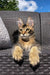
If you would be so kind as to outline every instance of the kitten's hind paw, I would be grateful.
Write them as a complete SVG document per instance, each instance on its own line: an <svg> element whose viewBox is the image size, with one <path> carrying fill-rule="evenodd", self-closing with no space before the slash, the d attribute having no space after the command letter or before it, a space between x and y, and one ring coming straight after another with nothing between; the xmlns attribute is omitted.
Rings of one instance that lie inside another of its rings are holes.
<svg viewBox="0 0 50 75"><path fill-rule="evenodd" d="M22 51L21 47L17 46L15 46L15 50L14 48L12 56L14 59L15 60L19 61L22 60L23 54L23 49Z"/></svg>

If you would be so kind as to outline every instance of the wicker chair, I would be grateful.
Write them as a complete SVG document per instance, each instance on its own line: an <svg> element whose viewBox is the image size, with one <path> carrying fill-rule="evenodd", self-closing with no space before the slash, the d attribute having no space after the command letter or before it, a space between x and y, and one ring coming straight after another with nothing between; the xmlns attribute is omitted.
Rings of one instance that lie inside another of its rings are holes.
<svg viewBox="0 0 50 75"><path fill-rule="evenodd" d="M0 16L2 17L3 21L4 22L7 29L9 33L11 40L14 46L13 40L13 36L11 35L15 32L14 31L18 30L17 29L16 21L18 17L22 18L24 22L24 24L29 16L30 16L34 19L35 27L34 25L35 31L36 40L40 43L41 43L41 47L42 53L40 55L40 63L36 66L34 67L30 66L28 59L28 57L24 52L24 60L19 63L13 60L11 54L11 52L12 48L8 49L6 49L0 50L0 75L50 75L50 13L39 13L41 14L34 12L26 12L12 11L0 11Z"/></svg>

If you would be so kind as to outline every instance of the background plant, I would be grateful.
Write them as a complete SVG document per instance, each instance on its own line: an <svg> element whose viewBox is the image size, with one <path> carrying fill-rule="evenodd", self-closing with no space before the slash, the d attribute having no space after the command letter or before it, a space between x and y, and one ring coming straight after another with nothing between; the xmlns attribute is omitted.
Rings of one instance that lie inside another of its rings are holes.
<svg viewBox="0 0 50 75"><path fill-rule="evenodd" d="M19 4L18 1L14 0L0 0L0 10L16 10L14 11L19 10L18 5Z"/></svg>

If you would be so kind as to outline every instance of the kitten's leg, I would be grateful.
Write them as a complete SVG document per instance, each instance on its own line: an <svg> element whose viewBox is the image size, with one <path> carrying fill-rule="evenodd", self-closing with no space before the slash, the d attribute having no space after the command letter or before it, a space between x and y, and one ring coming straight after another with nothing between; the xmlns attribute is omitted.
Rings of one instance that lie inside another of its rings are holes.
<svg viewBox="0 0 50 75"><path fill-rule="evenodd" d="M40 51L39 51L37 46L33 46L30 51L29 56L29 60L31 65L33 66L37 65L38 62L39 64L39 55Z"/></svg>
<svg viewBox="0 0 50 75"><path fill-rule="evenodd" d="M15 46L15 47L12 53L12 56L15 60L20 61L22 59L23 53L23 49L19 46Z"/></svg>

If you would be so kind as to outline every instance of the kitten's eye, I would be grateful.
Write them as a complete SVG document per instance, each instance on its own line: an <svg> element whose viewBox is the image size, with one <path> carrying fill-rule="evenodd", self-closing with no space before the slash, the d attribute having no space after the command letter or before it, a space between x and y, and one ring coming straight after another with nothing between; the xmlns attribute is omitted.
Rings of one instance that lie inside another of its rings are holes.
<svg viewBox="0 0 50 75"><path fill-rule="evenodd" d="M26 31L30 30L28 29L27 27Z"/></svg>
<svg viewBox="0 0 50 75"><path fill-rule="evenodd" d="M22 29L19 30L22 31Z"/></svg>

